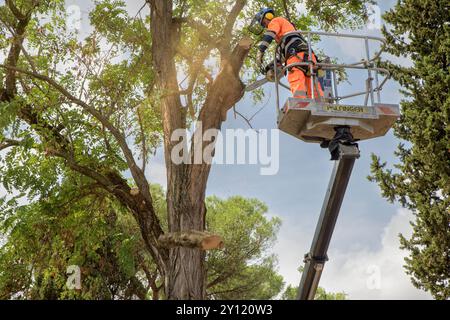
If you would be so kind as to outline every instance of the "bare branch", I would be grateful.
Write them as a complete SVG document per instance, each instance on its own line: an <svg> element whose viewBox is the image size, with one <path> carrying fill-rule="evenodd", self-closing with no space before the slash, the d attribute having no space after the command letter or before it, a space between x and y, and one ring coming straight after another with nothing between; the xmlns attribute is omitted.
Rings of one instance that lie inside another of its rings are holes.
<svg viewBox="0 0 450 320"><path fill-rule="evenodd" d="M254 129L249 119L236 110L236 108L234 108L233 111L243 119L248 125L251 129Z"/></svg>

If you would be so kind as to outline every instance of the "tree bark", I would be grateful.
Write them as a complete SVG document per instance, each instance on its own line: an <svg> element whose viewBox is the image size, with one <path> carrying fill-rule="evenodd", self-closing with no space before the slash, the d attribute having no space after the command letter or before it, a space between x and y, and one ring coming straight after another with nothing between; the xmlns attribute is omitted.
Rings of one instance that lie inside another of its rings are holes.
<svg viewBox="0 0 450 320"><path fill-rule="evenodd" d="M187 173L187 166L183 164L175 165L171 160L171 152L176 143L171 141L171 136L175 129L185 128L185 122L179 91L174 57L175 49L173 44L172 1L162 0L149 0L151 11L152 53L154 67L157 75L156 86L162 93L161 110L163 122L165 161L167 170L167 208L169 232L178 232L184 230L204 230L204 209L200 209L192 204L186 196L184 187L188 187L189 180ZM165 290L168 299L203 299L205 295L205 281L204 252L198 249L182 248L172 248L169 254L169 265L166 273Z"/></svg>

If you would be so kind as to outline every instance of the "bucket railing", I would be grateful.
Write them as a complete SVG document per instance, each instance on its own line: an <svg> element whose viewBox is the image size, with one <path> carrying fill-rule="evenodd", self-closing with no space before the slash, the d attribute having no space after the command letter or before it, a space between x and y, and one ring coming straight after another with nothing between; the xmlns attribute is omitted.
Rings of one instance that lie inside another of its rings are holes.
<svg viewBox="0 0 450 320"><path fill-rule="evenodd" d="M314 69L318 68L325 70L331 70L333 78L332 84L334 97L328 99L336 103L342 100L354 97L365 95L365 100L364 105L367 106L370 98L371 106L375 105L375 92L376 94L376 102L381 104L381 92L384 85L390 77L389 71L384 68L375 67L377 61L380 57L384 50L386 43L385 39L379 37L364 35L357 35L338 33L333 33L314 31L294 31L284 37L291 36L296 33L302 37L306 36L306 40L308 47L308 56L309 60L305 62L299 62L290 64L283 67L280 74L284 74L288 69L298 66L308 67L312 78L310 90L310 96L314 98L315 85L318 79ZM353 63L326 63L320 62L314 63L312 60L312 37L313 35L330 37L360 39L364 40L365 53L366 57L360 61ZM367 70L366 90L340 96L339 97L336 73L337 70L347 70L345 69ZM277 112L280 113L280 97L279 86L289 89L287 86L280 82L279 72L275 72L274 80L276 91L276 96ZM369 42L374 41L381 43L381 49L371 56ZM278 44L274 54L274 70L277 70L277 61L282 60L279 55L280 49L280 45ZM385 78L380 83L379 74L385 75Z"/></svg>

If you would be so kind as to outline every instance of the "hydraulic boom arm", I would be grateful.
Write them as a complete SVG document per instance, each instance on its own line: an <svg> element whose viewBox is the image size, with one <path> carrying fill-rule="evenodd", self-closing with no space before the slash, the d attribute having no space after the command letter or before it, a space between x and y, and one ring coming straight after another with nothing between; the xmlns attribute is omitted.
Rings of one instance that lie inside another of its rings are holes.
<svg viewBox="0 0 450 320"><path fill-rule="evenodd" d="M324 201L312 244L310 251L305 257L305 265L299 288L298 297L299 300L313 300L316 292L325 262L328 260L327 253L330 242L341 206L352 171L355 160L360 156L359 150L357 144L349 145L339 144L339 158L335 164Z"/></svg>

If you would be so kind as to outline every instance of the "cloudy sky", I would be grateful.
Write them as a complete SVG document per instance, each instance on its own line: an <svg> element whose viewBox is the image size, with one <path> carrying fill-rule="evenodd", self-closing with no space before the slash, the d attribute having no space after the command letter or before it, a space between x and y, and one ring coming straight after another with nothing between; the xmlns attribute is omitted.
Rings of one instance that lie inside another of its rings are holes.
<svg viewBox="0 0 450 320"><path fill-rule="evenodd" d="M360 143L361 157L356 163L336 227L328 255L330 259L322 275L321 286L330 291L343 291L348 294L350 299L417 299L430 298L430 295L414 288L403 269L404 252L398 249L399 244L398 233L408 236L411 232L409 221L413 218L411 214L396 204L389 204L382 198L378 186L366 179L370 172L370 154L375 153L391 164L396 162L393 153L399 141L390 133L384 137ZM333 165L329 158L329 154L317 145L305 143L280 132L279 148L280 156L278 174L270 176L261 176L259 165L213 165L206 194L224 197L239 195L260 199L268 205L270 215L280 217L283 222L274 251L279 256L279 270L288 284L298 285L301 276L296 270L302 264L303 256L309 249ZM268 84L264 88L267 96L263 103L255 106L248 95L235 107L244 115L251 115L265 104L266 106L252 121L253 128L276 129L275 93L272 85ZM364 57L363 42L358 40L336 40L324 37L318 47L343 62L356 62ZM160 150L149 167L148 176L151 182L166 185L163 156ZM363 90L366 73L350 73L350 83L339 88L342 93ZM390 80L382 95L383 101L389 103L398 103L402 98L397 84ZM248 128L247 124L230 112L223 128ZM128 0L129 11L134 14L140 9L142 1ZM353 33L380 35L380 30L366 27ZM396 2L391 1L381 1L380 12L385 11ZM82 18L87 20L88 6L82 6ZM289 91L283 91L281 102L289 96ZM407 59L396 59L397 62L407 64ZM357 103L362 101L355 100L348 102ZM68 5L76 3L68 0ZM86 4L92 1L82 1Z"/></svg>

